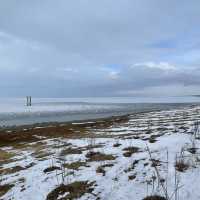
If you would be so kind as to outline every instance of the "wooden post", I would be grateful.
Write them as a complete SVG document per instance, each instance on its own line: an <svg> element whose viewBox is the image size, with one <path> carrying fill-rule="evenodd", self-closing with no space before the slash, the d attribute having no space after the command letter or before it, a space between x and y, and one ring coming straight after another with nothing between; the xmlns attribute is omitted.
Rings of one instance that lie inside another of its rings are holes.
<svg viewBox="0 0 200 200"><path fill-rule="evenodd" d="M32 104L32 100L31 96L27 96L26 99L26 104L27 106L31 106Z"/></svg>
<svg viewBox="0 0 200 200"><path fill-rule="evenodd" d="M30 102L29 103L31 107L32 103L32 102L31 95L29 100Z"/></svg>
<svg viewBox="0 0 200 200"><path fill-rule="evenodd" d="M26 96L26 104L28 107L28 96Z"/></svg>

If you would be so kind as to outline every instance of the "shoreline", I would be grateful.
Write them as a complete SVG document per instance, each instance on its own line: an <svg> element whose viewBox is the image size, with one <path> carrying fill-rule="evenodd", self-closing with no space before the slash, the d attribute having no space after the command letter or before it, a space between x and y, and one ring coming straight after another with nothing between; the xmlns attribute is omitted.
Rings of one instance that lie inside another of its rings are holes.
<svg viewBox="0 0 200 200"><path fill-rule="evenodd" d="M8 132L19 131L19 130L39 128L43 129L54 126L65 126L79 124L83 124L81 125L92 123L96 123L100 121L111 121L116 119L117 118L123 118L127 117L131 115L135 115L139 114L148 113L154 112L171 110L187 108L195 107L199 105L199 103L190 103L192 104L184 103L178 103L177 105L175 104L176 106L169 108L160 108L149 110L139 111L128 113L124 113L118 112L118 113L106 116L97 117L85 119L70 120L64 121L55 121L43 122L33 123L21 125L13 125L9 126L5 125L6 126L0 126L0 134L2 134L2 132Z"/></svg>
<svg viewBox="0 0 200 200"><path fill-rule="evenodd" d="M149 112L157 110L161 110L176 109L184 107L192 106L196 106L200 105L198 102L194 103L195 102L186 103L181 103L139 103L127 104L131 108L127 109L128 108L124 107L126 109L122 110L113 110L108 112L84 113L65 113L64 111L59 113L55 112L49 112L49 115L45 114L42 112L37 116L34 112L30 112L30 115L25 116L13 113L14 118L8 118L2 114L0 113L0 131L3 130L11 130L25 127L26 128L38 126L48 126L53 124L53 125L70 123L75 122L83 122L91 120L93 121L101 119L107 119L118 116L131 115L143 112Z"/></svg>
<svg viewBox="0 0 200 200"><path fill-rule="evenodd" d="M68 122L55 122L39 123L30 125L26 125L13 127L5 127L4 129L0 129L0 147L9 145L14 143L25 142L31 142L38 141L43 138L54 138L58 137L71 138L80 138L88 136L90 137L92 136L88 134L88 130L93 129L104 129L110 127L114 125L119 125L129 121L131 117L139 116L145 114L147 115L151 113L158 112L176 110L180 110L184 108L190 109L191 108L198 107L198 105L189 105L181 107L164 109L156 109L149 111L144 111L122 115L100 118L84 120L76 120Z"/></svg>

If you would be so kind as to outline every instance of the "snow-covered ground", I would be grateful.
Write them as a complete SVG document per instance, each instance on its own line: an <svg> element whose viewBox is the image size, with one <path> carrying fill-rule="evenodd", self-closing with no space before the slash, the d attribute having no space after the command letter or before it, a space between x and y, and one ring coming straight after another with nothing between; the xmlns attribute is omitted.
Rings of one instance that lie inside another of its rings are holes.
<svg viewBox="0 0 200 200"><path fill-rule="evenodd" d="M45 200L47 195L62 184L67 185L76 181L88 181L93 183L93 191L84 193L79 199L128 200L132 199L141 200L148 195L157 194L163 196L168 195L171 199L175 199L177 194L179 200L200 200L199 188L200 178L200 152L199 148L200 142L199 137L198 122L200 119L200 107L195 107L166 111L143 113L131 115L127 121L117 123L113 123L106 127L95 127L89 125L93 122L87 123L87 131L89 136L78 138L47 138L40 141L26 144L22 147L2 147L0 150L15 154L10 162L0 165L0 185L13 184L9 191L0 198L4 200L14 199L17 200ZM104 156L96 159L87 156L95 152ZM186 166L183 170L175 166L180 162ZM68 193L59 194L58 199L65 199ZM80 164L80 167L69 167L71 163ZM44 170L52 167L56 168L47 172ZM191 148L195 148L195 152L191 152ZM7 169L16 169L10 171Z"/></svg>

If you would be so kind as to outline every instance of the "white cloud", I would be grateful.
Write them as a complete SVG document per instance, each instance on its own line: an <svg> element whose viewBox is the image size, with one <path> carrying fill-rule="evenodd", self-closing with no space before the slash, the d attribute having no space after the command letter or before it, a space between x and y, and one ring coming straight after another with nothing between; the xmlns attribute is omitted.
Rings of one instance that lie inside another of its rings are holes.
<svg viewBox="0 0 200 200"><path fill-rule="evenodd" d="M132 66L132 68L136 66L136 67L140 66L144 66L150 68L155 68L163 70L176 70L177 68L173 65L172 65L167 62L158 62L160 63L152 62L145 62L143 63L137 63Z"/></svg>
<svg viewBox="0 0 200 200"><path fill-rule="evenodd" d="M119 72L115 71L111 71L109 74L109 78L113 80L115 80L119 79Z"/></svg>
<svg viewBox="0 0 200 200"><path fill-rule="evenodd" d="M62 68L57 68L57 70L63 72L76 73L79 71L78 69L69 67L66 67Z"/></svg>

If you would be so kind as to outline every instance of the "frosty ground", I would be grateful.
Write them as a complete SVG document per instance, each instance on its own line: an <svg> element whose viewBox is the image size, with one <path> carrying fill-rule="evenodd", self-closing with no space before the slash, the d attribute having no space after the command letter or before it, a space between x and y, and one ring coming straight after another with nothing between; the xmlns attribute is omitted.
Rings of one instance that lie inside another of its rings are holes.
<svg viewBox="0 0 200 200"><path fill-rule="evenodd" d="M200 152L199 148L200 140L200 106L188 106L183 108L164 111L158 111L142 113L120 117L77 123L55 124L45 127L20 128L13 130L5 130L0 132L0 200L7 200L11 199L20 200L50 200L79 199L128 200L132 199L137 200L142 200L146 197L155 195L162 196L167 199L184 200L200 200L199 188L200 178Z"/></svg>

